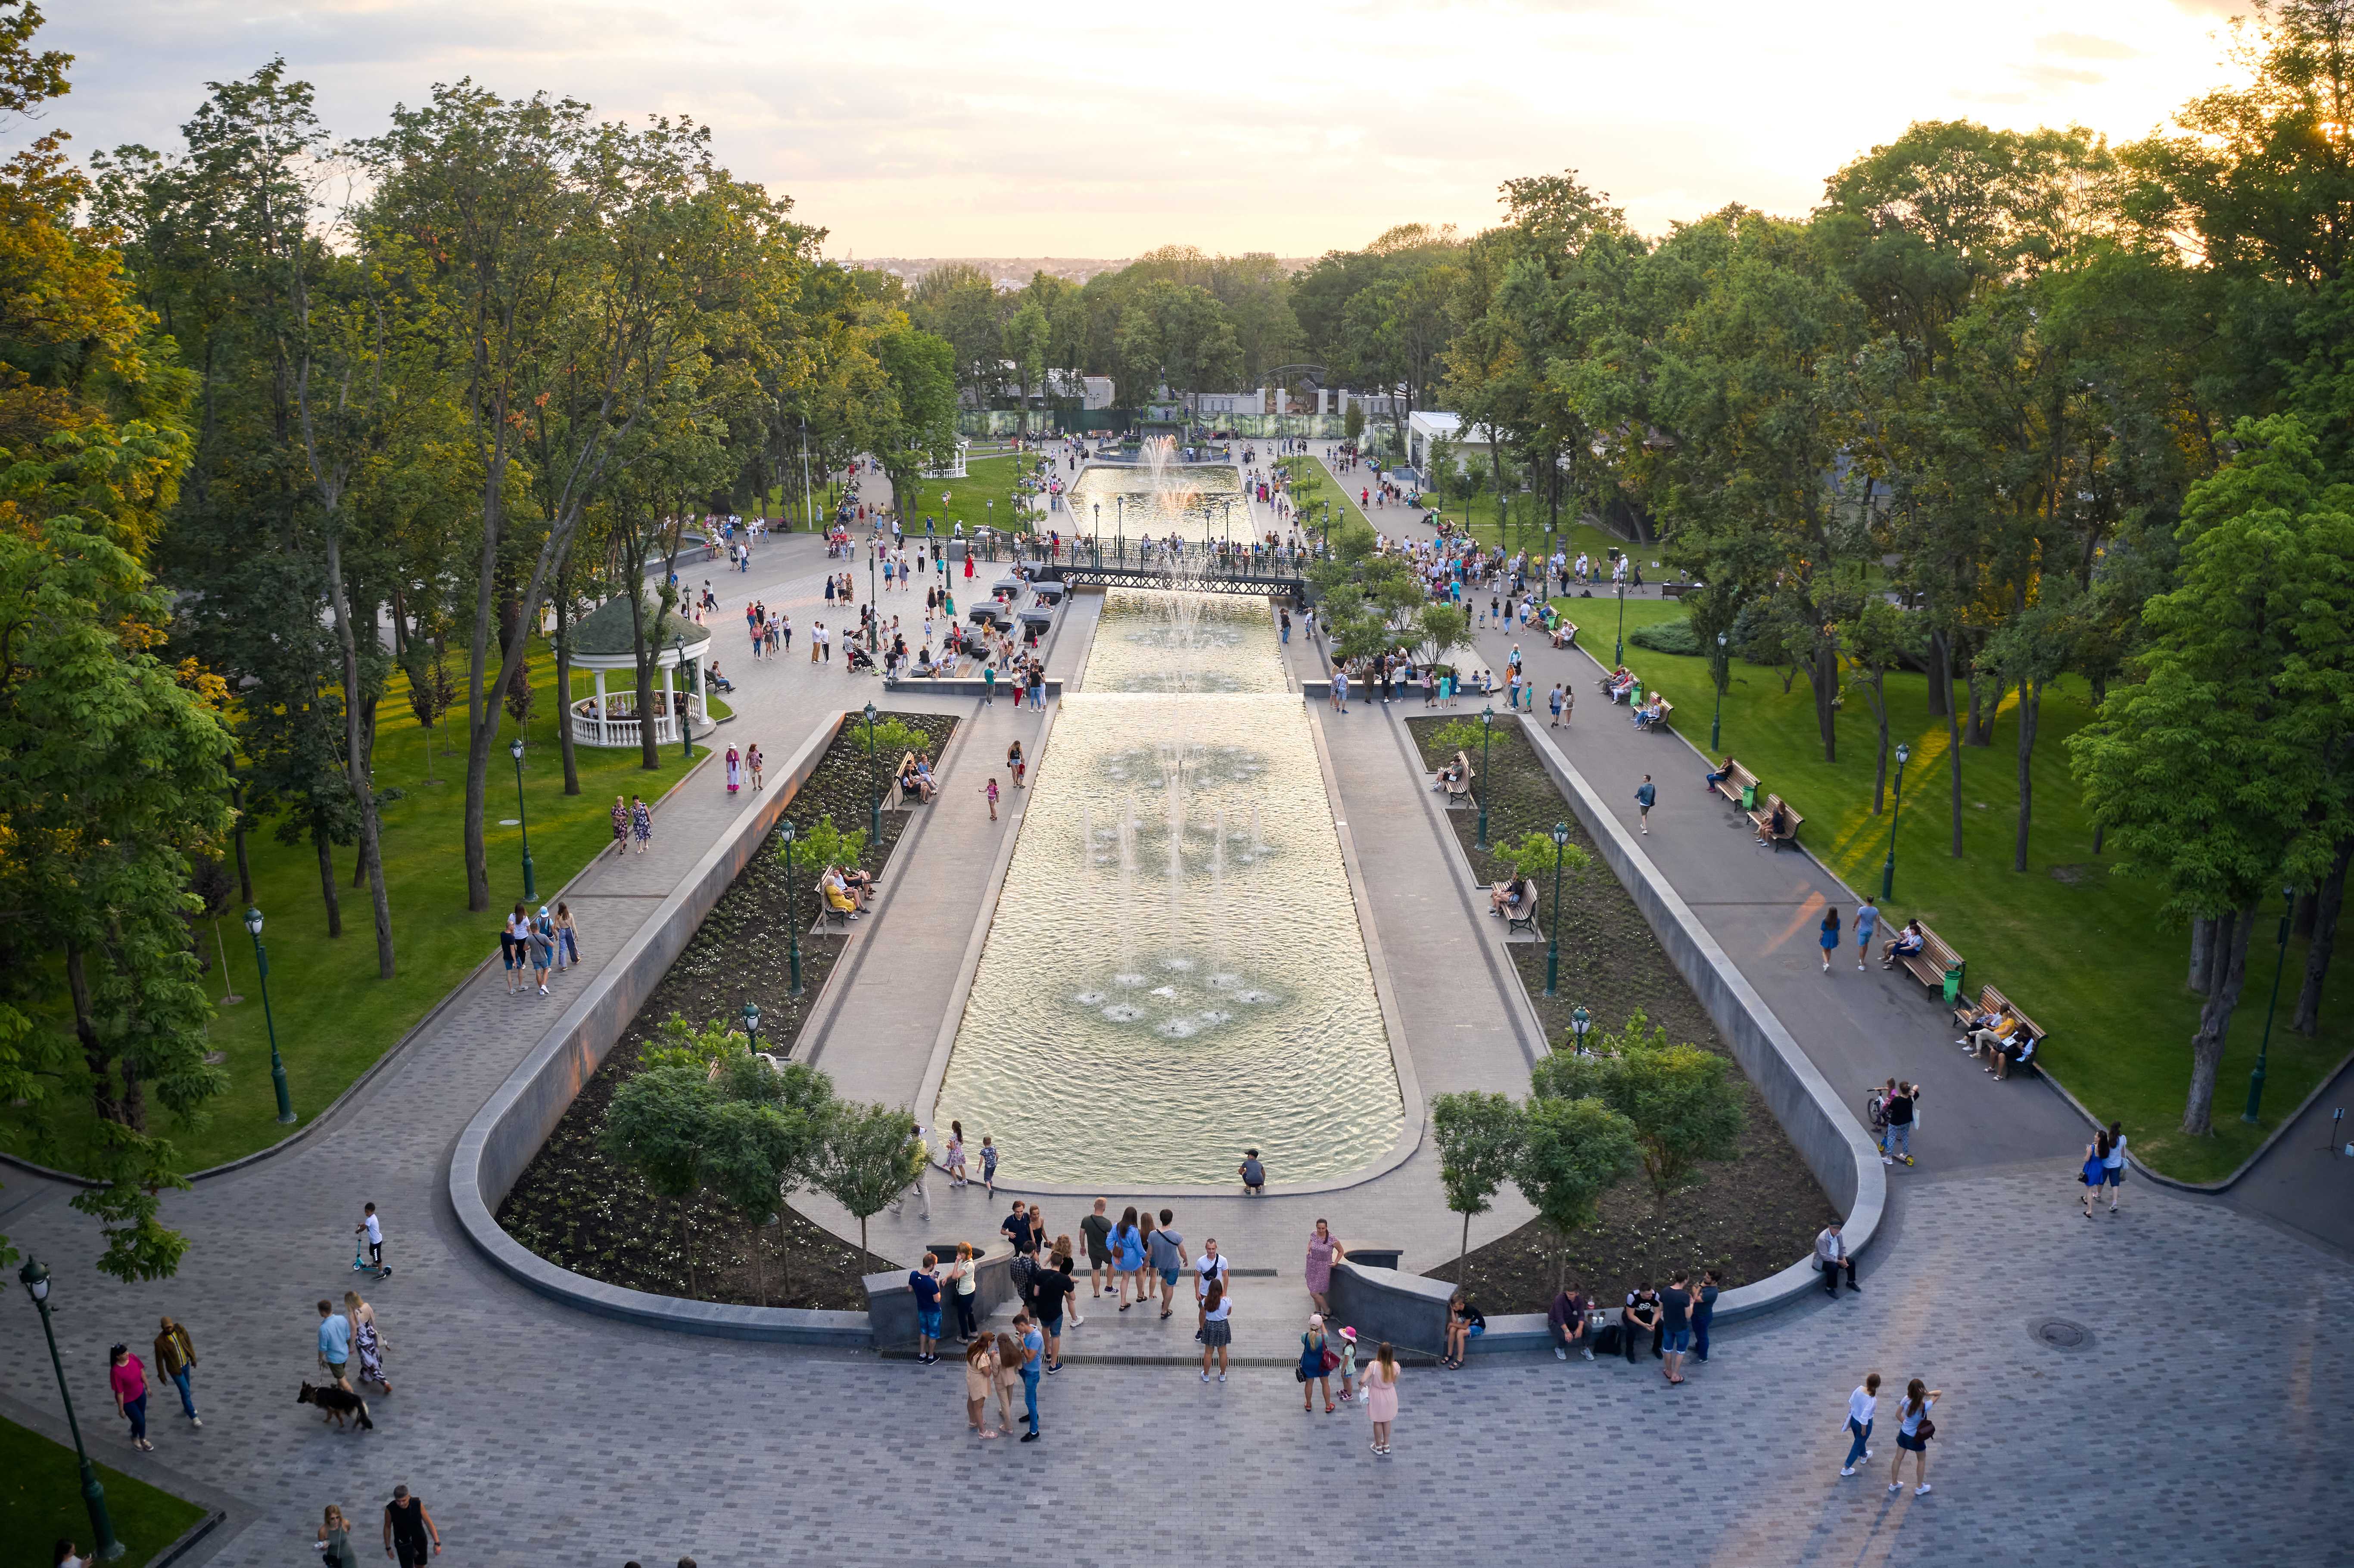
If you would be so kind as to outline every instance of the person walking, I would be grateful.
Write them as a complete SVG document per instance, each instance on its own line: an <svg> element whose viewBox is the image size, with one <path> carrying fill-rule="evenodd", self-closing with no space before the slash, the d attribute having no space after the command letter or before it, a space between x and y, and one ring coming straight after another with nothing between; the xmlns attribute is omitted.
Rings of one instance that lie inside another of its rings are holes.
<svg viewBox="0 0 2354 1568"><path fill-rule="evenodd" d="M503 921L500 940L505 993L514 995L517 990L518 969L523 961L523 954L519 948L517 923L523 907L519 903Z"/></svg>
<svg viewBox="0 0 2354 1568"><path fill-rule="evenodd" d="M1145 1300L1147 1286L1143 1274L1144 1244L1135 1206L1126 1207L1111 1236L1119 1311L1125 1311ZM1138 1299L1132 1302L1128 1298L1132 1285Z"/></svg>
<svg viewBox="0 0 2354 1568"><path fill-rule="evenodd" d="M2095 1198L2105 1185L2106 1179L2106 1162L2110 1153L2109 1136L2105 1129L2096 1129L2094 1140L2087 1148L2080 1170L2080 1181L2083 1185L2084 1217L2092 1218Z"/></svg>
<svg viewBox="0 0 2354 1568"><path fill-rule="evenodd" d="M383 1540L387 1555L396 1556L398 1568L425 1568L431 1555L439 1555L444 1548L437 1528L421 1499L413 1497L406 1484L397 1485L384 1515Z"/></svg>
<svg viewBox="0 0 2354 1568"><path fill-rule="evenodd" d="M1830 973L1832 954L1840 948L1841 939L1840 914L1836 906L1827 906L1819 929L1819 944L1822 960L1822 973Z"/></svg>
<svg viewBox="0 0 2354 1568"><path fill-rule="evenodd" d="M203 1425L193 1398L191 1375L197 1360L187 1330L167 1315L160 1319L160 1327L153 1345L157 1371L173 1382L182 1402L185 1414L193 1427L201 1428Z"/></svg>
<svg viewBox="0 0 2354 1568"><path fill-rule="evenodd" d="M1721 1277L1718 1270L1712 1268L1703 1271L1697 1289L1691 1317L1692 1350L1694 1359L1704 1364L1710 1360L1710 1333L1715 1304L1721 1292Z"/></svg>
<svg viewBox="0 0 2354 1568"><path fill-rule="evenodd" d="M1021 1337L1022 1360L1020 1367L1028 1430L1020 1440L1025 1443L1038 1441L1040 1435L1038 1396L1044 1353L1044 1337L1035 1319L1027 1311L1016 1315L1014 1325Z"/></svg>
<svg viewBox="0 0 2354 1568"><path fill-rule="evenodd" d="M746 766L748 772L752 789L757 793L764 789L764 758L759 747L756 742L748 746L746 753Z"/></svg>
<svg viewBox="0 0 2354 1568"><path fill-rule="evenodd" d="M1305 1286L1318 1313L1330 1313L1331 1308L1328 1300L1333 1264L1345 1259L1345 1250L1332 1235L1326 1220L1318 1218L1308 1242L1303 1275Z"/></svg>
<svg viewBox="0 0 2354 1568"><path fill-rule="evenodd" d="M631 810L631 829L637 854L643 855L650 846L652 829L650 809L640 797L632 795Z"/></svg>
<svg viewBox="0 0 2354 1568"><path fill-rule="evenodd" d="M738 793L742 781L742 758L737 747L731 743L725 753L725 778L726 792L731 798Z"/></svg>
<svg viewBox="0 0 2354 1568"><path fill-rule="evenodd" d="M1915 1496L1926 1495L1932 1489L1925 1478L1927 1444L1935 1434L1935 1425L1927 1414L1943 1393L1941 1390L1927 1390L1920 1378L1909 1380L1905 1398L1900 1403L1900 1420L1897 1440L1898 1451L1893 1459L1888 1492L1894 1493L1901 1488L1900 1474L1905 1452L1910 1452L1915 1459Z"/></svg>
<svg viewBox="0 0 2354 1568"><path fill-rule="evenodd" d="M1158 1273L1161 1305L1161 1320L1173 1316L1173 1293L1181 1273L1190 1266L1182 1234L1173 1229L1173 1210L1164 1207L1159 1212L1158 1224L1148 1241L1148 1264Z"/></svg>
<svg viewBox="0 0 2354 1568"><path fill-rule="evenodd" d="M558 969L567 969L578 966L580 961L578 944L577 925L566 903L559 902L557 907L554 924L558 943L557 956Z"/></svg>
<svg viewBox="0 0 2354 1568"><path fill-rule="evenodd" d="M2117 1212L2120 1187L2125 1175L2126 1136L2123 1133L2120 1122L2113 1120L2107 1128L2110 1148L2104 1162L2104 1174L2107 1192L2109 1212L2114 1214Z"/></svg>
<svg viewBox="0 0 2354 1568"><path fill-rule="evenodd" d="M334 1384L350 1392L346 1372L351 1349L351 1326L349 1319L336 1312L331 1300L322 1298L316 1303L320 1318L316 1341L318 1361Z"/></svg>
<svg viewBox="0 0 2354 1568"><path fill-rule="evenodd" d="M1872 895L1868 892L1854 916L1854 929L1859 957L1856 969L1863 971L1876 933L1880 912Z"/></svg>
<svg viewBox="0 0 2354 1568"><path fill-rule="evenodd" d="M331 1504L324 1507L323 1520L316 1535L322 1568L358 1568L355 1547L352 1544L349 1520L337 1505Z"/></svg>
<svg viewBox="0 0 2354 1568"><path fill-rule="evenodd" d="M988 1336L973 1339L970 1338L965 1353L966 1401L969 1429L983 1439L994 1438L998 1435L986 1423L986 1406L994 1381L996 1362L993 1341Z"/></svg>
<svg viewBox="0 0 2354 1568"><path fill-rule="evenodd" d="M949 1136L945 1150L945 1163L950 1190L960 1190L969 1185L967 1171L968 1165L960 1120L951 1120Z"/></svg>
<svg viewBox="0 0 2354 1568"><path fill-rule="evenodd" d="M1081 1233L1090 1269L1091 1295L1099 1299L1113 1276L1114 1255L1108 1244L1114 1224L1108 1216L1108 1200L1099 1197L1094 1201L1093 1212L1082 1221Z"/></svg>
<svg viewBox="0 0 2354 1568"><path fill-rule="evenodd" d="M1850 1394L1847 1414L1846 1428L1851 1435L1850 1447L1840 1473L1844 1478L1854 1476L1860 1465L1873 1457L1869 1444L1875 1421L1878 1394L1882 1381L1881 1374L1872 1371Z"/></svg>
<svg viewBox="0 0 2354 1568"><path fill-rule="evenodd" d="M543 998L550 995L547 983L555 960L557 938L553 920L546 906L542 905L530 923L529 944L537 994Z"/></svg>
<svg viewBox="0 0 2354 1568"><path fill-rule="evenodd" d="M1847 1254L1841 1233L1843 1224L1836 1220L1818 1234L1815 1245L1817 1265L1822 1273L1826 1293L1837 1298L1840 1272L1844 1267L1848 1289L1861 1293L1857 1283L1854 1259Z"/></svg>
<svg viewBox="0 0 2354 1568"><path fill-rule="evenodd" d="M1303 1413L1312 1413L1314 1386L1322 1392L1326 1414L1337 1413L1330 1385L1330 1374L1341 1359L1329 1346L1322 1315L1310 1313L1306 1330L1301 1336L1301 1353L1296 1374L1303 1389Z"/></svg>
<svg viewBox="0 0 2354 1568"><path fill-rule="evenodd" d="M1648 837L1648 815L1657 798L1656 787L1650 775L1646 774L1635 793L1638 805L1641 834Z"/></svg>
<svg viewBox="0 0 2354 1568"><path fill-rule="evenodd" d="M981 1142L981 1154L985 1193L993 1200L993 1185L999 1160L999 1152L991 1135L984 1134Z"/></svg>
<svg viewBox="0 0 2354 1568"><path fill-rule="evenodd" d="M1563 685L1557 682L1549 694L1548 702L1551 716L1550 727L1558 727L1562 722L1564 702L1564 693Z"/></svg>
<svg viewBox="0 0 2354 1568"><path fill-rule="evenodd" d="M1214 1353L1218 1362L1217 1380L1222 1384L1226 1382L1232 1337L1231 1325L1232 1302L1226 1298L1225 1278L1221 1277L1210 1282L1202 1299L1203 1323L1196 1335L1203 1346L1201 1379L1205 1384L1211 1378L1210 1367Z"/></svg>
<svg viewBox="0 0 2354 1568"><path fill-rule="evenodd" d="M990 821L993 822L998 820L997 810L1000 793L996 778L992 775L987 779L981 791L986 797Z"/></svg>
<svg viewBox="0 0 2354 1568"><path fill-rule="evenodd" d="M358 1353L360 1367L357 1381L363 1383L374 1383L387 1396L392 1391L384 1373L382 1357L388 1345L378 1327L372 1306L355 1291L346 1290L344 1298L345 1316L350 1327L352 1347Z"/></svg>
<svg viewBox="0 0 2354 1568"><path fill-rule="evenodd" d="M612 832L612 851L618 856L626 853L631 818L622 796L617 795L610 814Z"/></svg>
<svg viewBox="0 0 2354 1568"><path fill-rule="evenodd" d="M1363 1378L1364 1399L1372 1425L1372 1450L1376 1456L1388 1457L1393 1426L1398 1412L1397 1364L1392 1344L1385 1340L1378 1345L1373 1361L1365 1368Z"/></svg>
<svg viewBox="0 0 2354 1568"><path fill-rule="evenodd" d="M1007 766L1015 788L1023 787L1026 774L1026 763L1024 754L1020 741L1016 738L1009 747L1007 756Z"/></svg>
<svg viewBox="0 0 2354 1568"><path fill-rule="evenodd" d="M109 1351L109 1383L118 1413L127 1420L133 1446L140 1451L154 1452L154 1445L146 1438L147 1381L143 1361L122 1343L115 1343Z"/></svg>

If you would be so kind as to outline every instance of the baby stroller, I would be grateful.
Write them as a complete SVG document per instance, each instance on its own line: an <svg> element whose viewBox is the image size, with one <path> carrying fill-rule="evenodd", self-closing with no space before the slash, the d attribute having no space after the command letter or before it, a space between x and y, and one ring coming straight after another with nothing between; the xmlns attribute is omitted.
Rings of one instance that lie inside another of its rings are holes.
<svg viewBox="0 0 2354 1568"><path fill-rule="evenodd" d="M875 668L875 660L863 644L854 641L845 643L844 667L846 672L854 674Z"/></svg>

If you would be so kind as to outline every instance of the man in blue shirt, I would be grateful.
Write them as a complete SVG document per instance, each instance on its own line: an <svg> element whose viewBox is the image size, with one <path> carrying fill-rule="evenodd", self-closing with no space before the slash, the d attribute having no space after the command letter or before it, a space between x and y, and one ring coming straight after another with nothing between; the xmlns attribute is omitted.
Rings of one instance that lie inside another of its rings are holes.
<svg viewBox="0 0 2354 1568"><path fill-rule="evenodd" d="M335 1311L332 1302L323 1298L316 1303L321 1318L317 1340L319 1360L335 1384L348 1391L350 1386L345 1376L351 1344L351 1328L349 1319Z"/></svg>
<svg viewBox="0 0 2354 1568"><path fill-rule="evenodd" d="M1039 1438L1038 1397L1044 1346L1044 1335L1036 1323L1026 1311L1016 1315L1014 1325L1019 1333L1024 1357L1020 1371L1023 1385L1026 1417L1029 1428L1021 1440L1026 1443Z"/></svg>
<svg viewBox="0 0 2354 1568"><path fill-rule="evenodd" d="M1656 788L1650 776L1646 774L1636 793L1642 834L1648 835L1648 813L1656 801Z"/></svg>
<svg viewBox="0 0 2354 1568"><path fill-rule="evenodd" d="M917 1308L918 1350L917 1361L922 1364L934 1364L940 1359L935 1351L941 1326L941 1286L934 1271L938 1263L937 1255L928 1251L923 1256L921 1266L909 1274L909 1284Z"/></svg>

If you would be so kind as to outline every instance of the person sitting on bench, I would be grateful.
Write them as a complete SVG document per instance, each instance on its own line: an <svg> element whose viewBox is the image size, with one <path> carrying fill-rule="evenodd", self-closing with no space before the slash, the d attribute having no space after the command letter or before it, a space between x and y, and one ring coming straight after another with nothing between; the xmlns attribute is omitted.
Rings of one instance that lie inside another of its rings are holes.
<svg viewBox="0 0 2354 1568"><path fill-rule="evenodd" d="M2038 1044L2031 1031L2022 1025L1995 1054L1992 1065L1985 1069L2000 1081L2007 1079L2013 1065L2031 1062Z"/></svg>
<svg viewBox="0 0 2354 1568"><path fill-rule="evenodd" d="M850 891L839 868L829 865L822 878L821 886L828 910L848 920L854 920L858 914L858 901Z"/></svg>
<svg viewBox="0 0 2354 1568"><path fill-rule="evenodd" d="M1925 936L1917 918L1908 921L1893 940L1883 945L1883 969L1893 969L1901 959L1920 952L1925 945Z"/></svg>
<svg viewBox="0 0 2354 1568"><path fill-rule="evenodd" d="M928 803L932 798L937 789L937 783L933 776L928 752L918 750L915 756L915 772L920 798Z"/></svg>
<svg viewBox="0 0 2354 1568"><path fill-rule="evenodd" d="M1610 702L1619 704L1628 702L1639 680L1621 664L1607 682L1605 686Z"/></svg>
<svg viewBox="0 0 2354 1568"><path fill-rule="evenodd" d="M1764 844L1788 835L1787 810L1777 798L1774 802L1768 819L1758 833L1755 842Z"/></svg>
<svg viewBox="0 0 2354 1568"><path fill-rule="evenodd" d="M1711 789L1730 776L1734 765L1734 758L1729 755L1717 768L1704 776L1704 788Z"/></svg>
<svg viewBox="0 0 2354 1568"><path fill-rule="evenodd" d="M1637 707L1632 714L1632 721L1637 730L1649 729L1658 723L1663 715L1662 711L1663 699L1655 691L1643 705Z"/></svg>
<svg viewBox="0 0 2354 1568"><path fill-rule="evenodd" d="M1531 889L1525 877L1517 876L1494 885L1490 891L1491 913L1509 918L1518 917L1527 907Z"/></svg>
<svg viewBox="0 0 2354 1568"><path fill-rule="evenodd" d="M1435 792L1448 793L1462 781L1463 768L1456 763L1451 761L1438 771L1434 786Z"/></svg>
<svg viewBox="0 0 2354 1568"><path fill-rule="evenodd" d="M705 677L716 690L724 693L734 691L732 682L722 673L718 662L715 659L705 668Z"/></svg>
<svg viewBox="0 0 2354 1568"><path fill-rule="evenodd" d="M1999 1009L1988 1007L1982 1010L1969 1005L1956 1009L1956 1023L1964 1033L1956 1044L1964 1047L1967 1053L1975 1055L1981 1054L1986 1044L1978 1038L1984 1034L1992 1034L1998 1046L2008 1031L2003 1028L2006 1015Z"/></svg>

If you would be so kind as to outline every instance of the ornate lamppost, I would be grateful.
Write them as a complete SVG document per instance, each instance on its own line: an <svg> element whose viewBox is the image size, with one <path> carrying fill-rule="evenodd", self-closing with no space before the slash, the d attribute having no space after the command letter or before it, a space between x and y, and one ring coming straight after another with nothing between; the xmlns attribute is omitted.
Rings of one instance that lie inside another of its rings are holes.
<svg viewBox="0 0 2354 1568"><path fill-rule="evenodd" d="M869 759L870 798L871 803L870 842L879 855L880 837L879 784L875 772L875 758L874 727L878 714L872 701L865 705L863 715L865 726Z"/></svg>
<svg viewBox="0 0 2354 1568"><path fill-rule="evenodd" d="M102 1561L121 1558L125 1549L113 1534L101 1483L84 1448L55 1340L48 1302L50 1278L46 1266L28 1256L17 1275L38 1311L52 1360L52 1363L79 1461L82 1494L95 1540L94 1555Z"/></svg>
<svg viewBox="0 0 2354 1568"><path fill-rule="evenodd" d="M1485 851L1488 845L1490 778L1489 766L1490 746L1493 712L1492 704L1483 706L1480 717L1482 736L1481 779L1479 794L1480 807L1476 842L1476 847Z"/></svg>
<svg viewBox="0 0 2354 1568"><path fill-rule="evenodd" d="M1893 804L1890 838L1883 868L1883 880L1881 897L1883 904L1893 898L1893 893L1897 823L1901 815L1902 784L1904 767L1909 758L1909 747L1900 742L1895 750L1897 767Z"/></svg>
<svg viewBox="0 0 2354 1568"><path fill-rule="evenodd" d="M288 1079L274 1031L274 1016L271 1011L268 983L269 971L266 952L261 941L263 916L258 906L249 906L243 920L253 942L270 1049L270 1070L278 1107L277 1120L282 1124L292 1124L297 1118L292 1107Z"/></svg>
<svg viewBox="0 0 2354 1568"><path fill-rule="evenodd" d="M2274 1020L2297 892L2293 886L2284 890L2285 906L2277 935L2278 950L2274 981L2271 990L2264 1032L2261 1038L2258 1062L2252 1071L2247 1100L2242 1120L2253 1125L2258 1121L2265 1080L2270 1030Z"/></svg>
<svg viewBox="0 0 2354 1568"><path fill-rule="evenodd" d="M514 764L518 801L518 823L522 839L522 865L525 901L535 900L535 871L533 859L528 845L527 813L525 807L522 765L525 744L519 735L511 744L510 752Z"/></svg>
<svg viewBox="0 0 2354 1568"><path fill-rule="evenodd" d="M780 832L784 846L788 883L788 921L790 980L790 995L799 998L803 992L798 942L798 885L795 878L793 851L796 835L794 825L789 818L781 824Z"/></svg>
<svg viewBox="0 0 2354 1568"><path fill-rule="evenodd" d="M1557 822L1551 835L1556 850L1555 872L1544 996L1551 999L1556 992L1558 953L1558 926L1561 905L1560 899L1561 879L1568 832L1565 821Z"/></svg>

